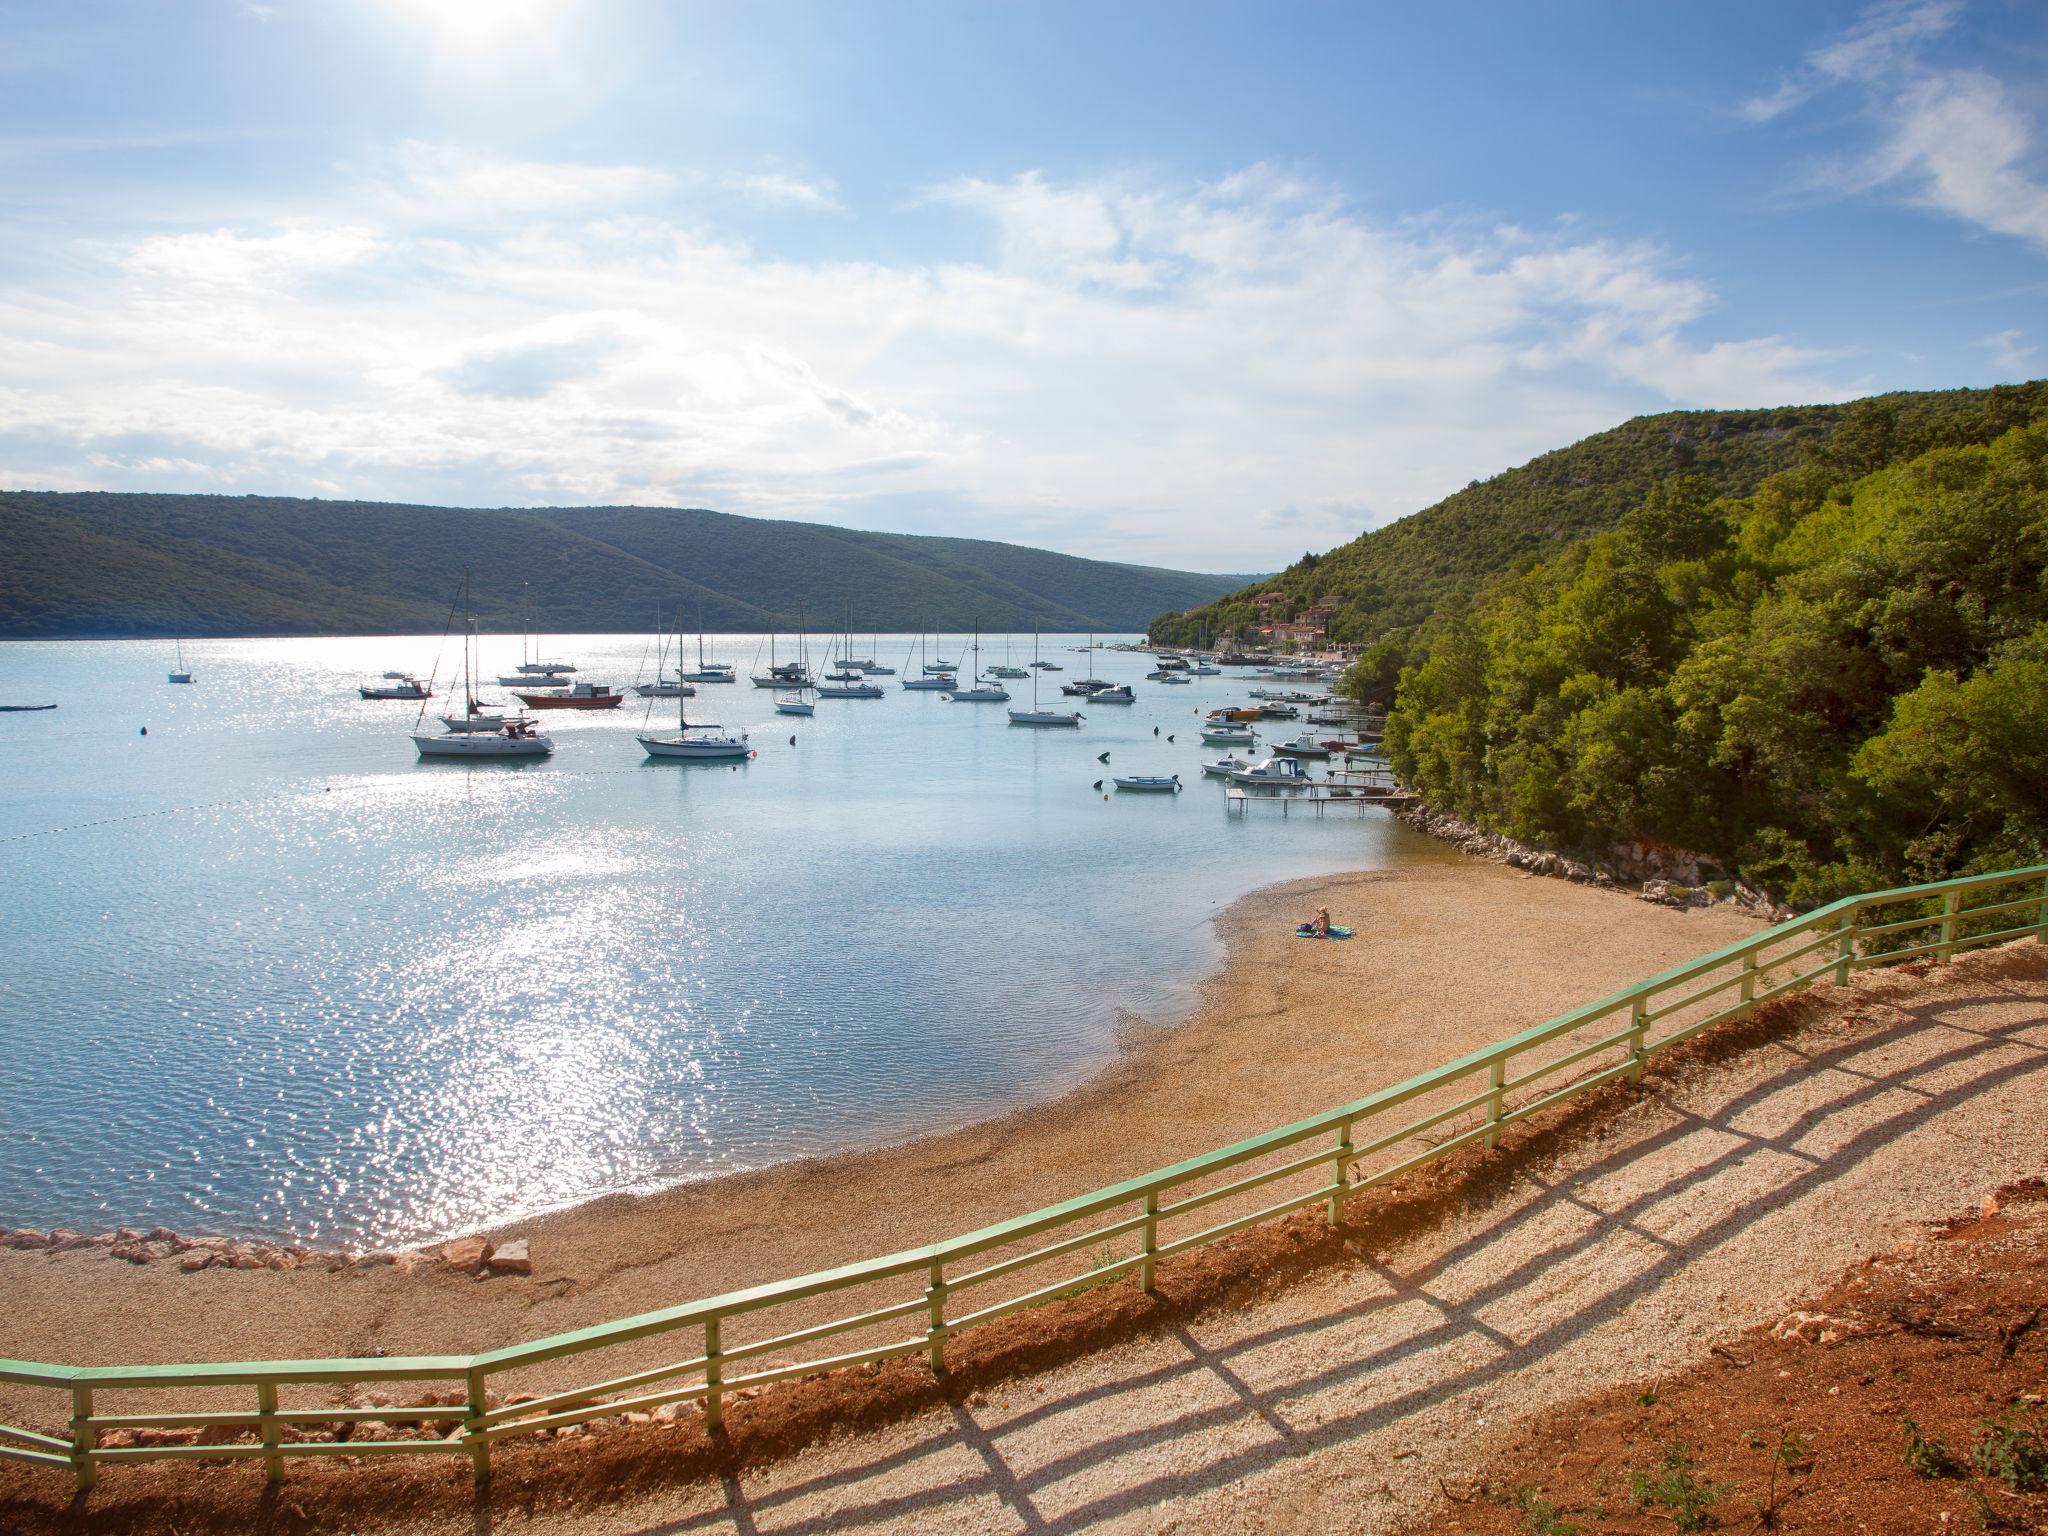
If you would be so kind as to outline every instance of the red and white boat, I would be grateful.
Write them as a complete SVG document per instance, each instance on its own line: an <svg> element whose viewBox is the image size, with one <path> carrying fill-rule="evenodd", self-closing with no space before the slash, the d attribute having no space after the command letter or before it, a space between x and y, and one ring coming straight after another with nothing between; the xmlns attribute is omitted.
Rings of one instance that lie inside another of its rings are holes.
<svg viewBox="0 0 2048 1536"><path fill-rule="evenodd" d="M546 692L516 692L516 696L530 709L583 709L587 710L617 708L623 701L624 695L620 690L601 684L578 682L567 690Z"/></svg>

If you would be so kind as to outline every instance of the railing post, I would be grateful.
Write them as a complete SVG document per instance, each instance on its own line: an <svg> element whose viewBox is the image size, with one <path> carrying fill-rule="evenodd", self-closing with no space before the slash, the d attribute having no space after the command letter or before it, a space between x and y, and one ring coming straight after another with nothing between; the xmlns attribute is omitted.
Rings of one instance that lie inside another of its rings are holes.
<svg viewBox="0 0 2048 1536"><path fill-rule="evenodd" d="M2037 905L2036 914L2037 942L2048 946L2048 878L2044 878L2041 891L2042 901Z"/></svg>
<svg viewBox="0 0 2048 1536"><path fill-rule="evenodd" d="M1834 974L1834 983L1839 986L1847 986L1855 960L1855 936L1856 920L1859 909L1852 907L1844 916L1840 923L1839 959Z"/></svg>
<svg viewBox="0 0 2048 1536"><path fill-rule="evenodd" d="M1628 1038L1628 1047L1631 1065L1628 1076L1631 1081L1640 1081L1643 1074L1646 1058L1647 1008L1645 997L1639 996L1633 1002L1631 1012L1631 1027Z"/></svg>
<svg viewBox="0 0 2048 1536"><path fill-rule="evenodd" d="M1159 1196L1157 1190L1151 1190L1145 1195L1145 1219L1141 1231L1141 1250L1144 1256L1140 1262L1140 1288L1147 1294L1156 1294L1156 1255L1158 1247L1158 1226Z"/></svg>
<svg viewBox="0 0 2048 1536"><path fill-rule="evenodd" d="M1333 1169L1332 1190L1327 1203L1327 1222L1332 1228L1341 1224L1344 1201L1348 1190L1348 1166L1352 1145L1351 1138L1352 1122L1347 1119L1340 1125L1337 1142L1332 1161Z"/></svg>
<svg viewBox="0 0 2048 1536"><path fill-rule="evenodd" d="M722 1419L721 1387L722 1377L722 1362L719 1319L714 1315L705 1321L705 1379L707 1390L704 1400L704 1414L707 1433L717 1434L720 1430Z"/></svg>
<svg viewBox="0 0 2048 1536"><path fill-rule="evenodd" d="M1952 958L1958 914L1963 893L1958 890L1952 890L1944 895L1943 912L1940 927L1940 941L1936 956L1937 962L1946 963Z"/></svg>
<svg viewBox="0 0 2048 1536"><path fill-rule="evenodd" d="M944 1305L947 1288L943 1276L943 1261L935 1261L930 1265L927 1298L929 1317L927 1338L930 1369L936 1374L945 1370L943 1355L944 1339Z"/></svg>
<svg viewBox="0 0 2048 1536"><path fill-rule="evenodd" d="M262 1457L266 1482L279 1483L283 1476L283 1460L280 1446L280 1427L275 1417L278 1407L276 1384L267 1380L256 1383L259 1419L259 1438L265 1448Z"/></svg>
<svg viewBox="0 0 2048 1536"><path fill-rule="evenodd" d="M473 1481L479 1485L489 1479L490 1442L483 1438L484 1416L487 1411L486 1372L481 1369L472 1369L466 1373L466 1408L464 1437L471 1458Z"/></svg>
<svg viewBox="0 0 2048 1536"><path fill-rule="evenodd" d="M1740 1003L1738 1015L1745 1023L1753 1016L1756 975L1756 958L1753 950L1744 954L1742 958L1742 973L1740 983Z"/></svg>
<svg viewBox="0 0 2048 1536"><path fill-rule="evenodd" d="M88 1424L92 1411L92 1389L88 1386L74 1384L72 1391L72 1414L70 1423L73 1445L73 1461L78 1492L83 1493L92 1489L96 1481L96 1466L89 1457L97 1442L97 1431Z"/></svg>
<svg viewBox="0 0 2048 1536"><path fill-rule="evenodd" d="M1490 1093L1487 1106L1488 1129L1483 1139L1484 1147L1489 1150L1497 1147L1499 1136L1498 1125L1504 1113L1504 1094L1507 1058L1503 1057L1492 1062L1489 1073Z"/></svg>

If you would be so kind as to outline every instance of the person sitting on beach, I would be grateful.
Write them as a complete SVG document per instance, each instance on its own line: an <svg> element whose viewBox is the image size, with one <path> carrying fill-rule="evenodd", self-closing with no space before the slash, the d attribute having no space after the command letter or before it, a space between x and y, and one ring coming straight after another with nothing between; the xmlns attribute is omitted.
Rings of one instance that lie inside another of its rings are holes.
<svg viewBox="0 0 2048 1536"><path fill-rule="evenodd" d="M1311 937L1327 937L1330 929L1330 914L1326 906L1318 909L1314 918L1299 925L1298 932Z"/></svg>

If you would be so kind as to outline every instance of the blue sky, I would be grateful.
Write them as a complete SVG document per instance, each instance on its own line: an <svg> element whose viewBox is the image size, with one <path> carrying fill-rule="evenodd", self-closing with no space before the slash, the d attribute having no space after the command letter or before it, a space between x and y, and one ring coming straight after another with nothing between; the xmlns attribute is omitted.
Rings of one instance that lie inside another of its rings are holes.
<svg viewBox="0 0 2048 1536"><path fill-rule="evenodd" d="M1266 569L1422 506L1466 482L1645 410L1787 403L2025 378L2048 370L2048 7L1993 0L1885 4L706 5L627 0L171 0L0 4L0 486L227 491L492 504L634 501L1013 539L1094 555L1211 569Z"/></svg>

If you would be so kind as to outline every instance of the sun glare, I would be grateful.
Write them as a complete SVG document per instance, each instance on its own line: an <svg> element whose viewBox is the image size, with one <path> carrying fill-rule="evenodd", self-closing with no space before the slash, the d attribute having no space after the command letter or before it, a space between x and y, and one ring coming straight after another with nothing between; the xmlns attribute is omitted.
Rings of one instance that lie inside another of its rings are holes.
<svg viewBox="0 0 2048 1536"><path fill-rule="evenodd" d="M547 20L563 9L567 0L396 0L405 12L426 22L445 46L471 52L487 51L533 37Z"/></svg>

